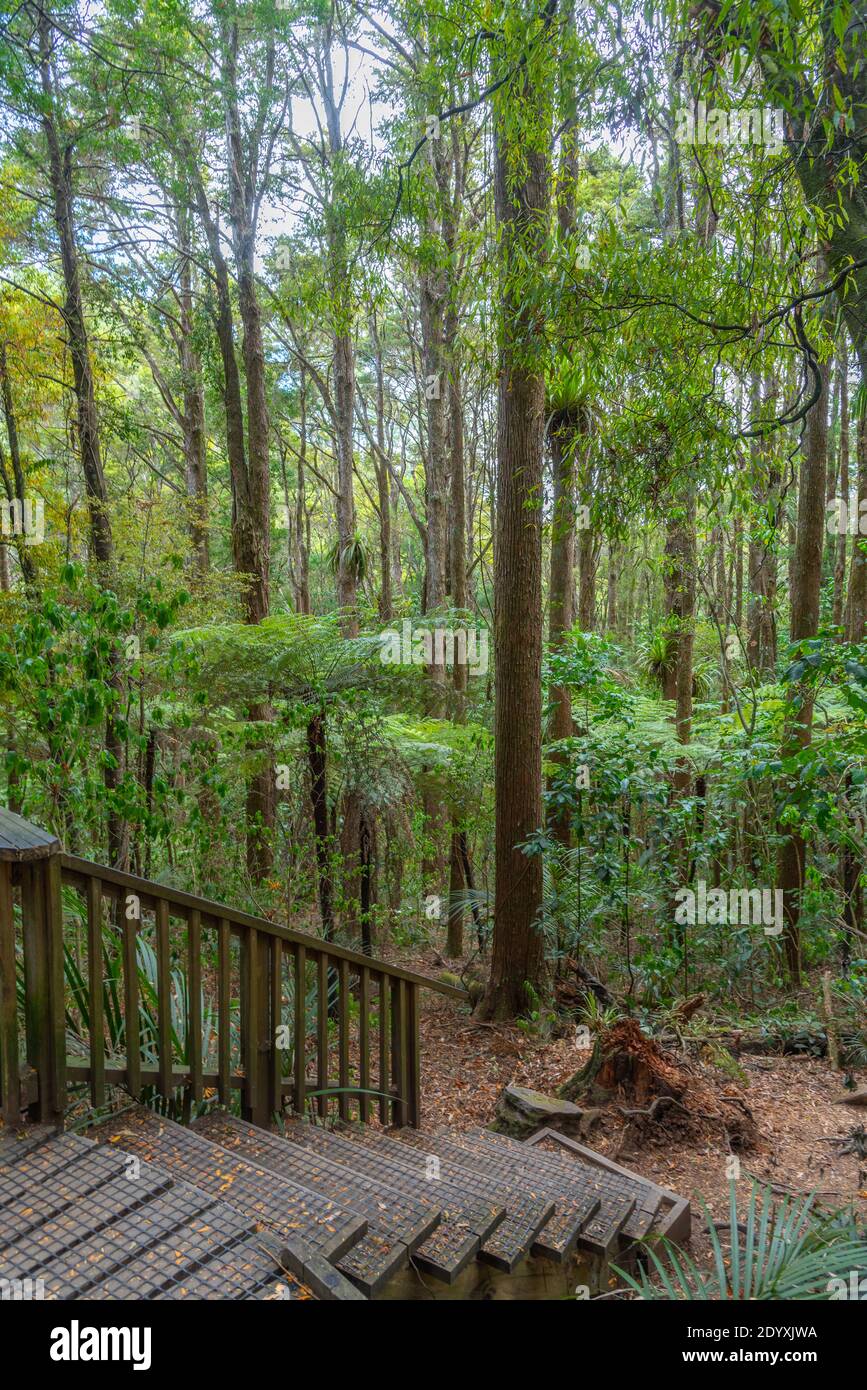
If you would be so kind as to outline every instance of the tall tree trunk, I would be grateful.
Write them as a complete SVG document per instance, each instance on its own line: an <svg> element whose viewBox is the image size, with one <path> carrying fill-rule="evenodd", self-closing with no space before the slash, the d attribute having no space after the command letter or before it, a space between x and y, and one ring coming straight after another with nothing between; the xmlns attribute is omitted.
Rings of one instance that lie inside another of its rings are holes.
<svg viewBox="0 0 867 1390"><path fill-rule="evenodd" d="M357 636L359 629L357 605L357 572L353 553L356 534L356 521L353 472L354 458L353 436L354 430L355 365L353 340L349 332L341 331L333 337L334 394L336 414L337 476L337 525L338 535L337 596L344 636L351 637Z"/></svg>
<svg viewBox="0 0 867 1390"><path fill-rule="evenodd" d="M851 642L863 641L867 627L867 537L858 533L857 528L851 555L848 594L847 638ZM861 516L867 516L867 403L864 398L867 393L867 342L858 352L861 389L859 394L860 412L857 422L857 501L856 510L859 526Z"/></svg>
<svg viewBox="0 0 867 1390"><path fill-rule="evenodd" d="M334 41L334 13L321 25L317 67L320 93L325 111L331 186L327 192L326 221L328 286L331 301L332 349L337 466L337 528L338 532L337 595L343 633L348 637L357 636L359 629L357 602L357 569L354 554L356 527L353 468L354 463L355 357L353 337L354 308L344 208L338 201L334 191L345 159L344 141L341 122L342 97L335 90L332 49Z"/></svg>
<svg viewBox="0 0 867 1390"><path fill-rule="evenodd" d="M306 733L308 767L309 771L320 916L325 940L333 940L335 935L334 904L328 813L327 778L327 751L325 715L321 710L308 721Z"/></svg>
<svg viewBox="0 0 867 1390"><path fill-rule="evenodd" d="M376 430L377 448L373 456L373 464L377 483L377 503L379 512L380 560L380 580L379 617L384 622L389 622L393 619L391 512L390 479L386 458L384 369L378 324L375 313L370 317L370 336L374 351L374 364L376 384Z"/></svg>
<svg viewBox="0 0 867 1390"><path fill-rule="evenodd" d="M468 607L466 548L466 501L462 391L456 298L454 287L449 299L446 326L446 340L450 347L450 367L448 387L449 447L451 477L450 512L450 590L453 609L464 612ZM451 817L447 950L448 957L457 958L463 954L464 908L462 894L472 886L466 879L462 842L466 842L459 817L452 806ZM467 665L455 659L453 670L453 683L455 694L454 722L464 723L468 674ZM447 242L453 251L454 233L451 228L447 232Z"/></svg>
<svg viewBox="0 0 867 1390"><path fill-rule="evenodd" d="M445 321L447 288L445 273L441 263L445 253L441 238L432 227L429 221L424 233L429 246L429 256L436 257L436 264L421 275L421 316L427 435L425 458L425 509L427 538L423 609L425 613L434 612L445 603L447 584L447 568L448 508L446 406L448 385L446 366ZM444 681L444 670L431 668L432 679Z"/></svg>
<svg viewBox="0 0 867 1390"><path fill-rule="evenodd" d="M245 140L240 111L237 60L240 28L235 20L224 26L223 69L223 97L225 106L229 178L229 209L241 325L247 416L247 486L243 504L248 514L243 519L252 561L255 601L248 610L248 620L257 623L268 615L270 563L270 425L260 307L257 294L255 264L258 203L256 192L259 155L250 138ZM276 820L276 786L273 749L267 736L256 747L264 765L252 776L247 789L247 868L254 883L269 875L273 862L273 837ZM249 719L267 725L273 714L267 702L250 707ZM273 36L267 42L273 51ZM271 56L265 62L270 72Z"/></svg>
<svg viewBox="0 0 867 1390"><path fill-rule="evenodd" d="M780 513L780 473L769 457L765 458L761 438L752 440L751 461L753 473L752 485L755 514L749 548L749 584L750 598L747 655L750 664L760 677L770 675L775 667L777 656L776 603L777 585L777 561L775 543ZM759 375L754 373L752 382L751 403L753 419L757 421L762 411L762 404ZM769 390L765 399L770 401L772 394Z"/></svg>
<svg viewBox="0 0 867 1390"><path fill-rule="evenodd" d="M541 698L542 590L541 499L543 486L545 388L542 361L543 322L526 298L519 281L529 273L537 276L543 265L549 203L548 137L538 88L530 81L529 64L509 83L508 95L495 109L495 200L503 269L503 328L498 403L495 581L495 626L497 665L495 709L495 919L490 980L478 1010L483 1018L511 1018L545 992L544 944L539 921L542 903L542 866L540 856L523 854L521 846L541 825ZM530 124L543 135L530 138Z"/></svg>
<svg viewBox="0 0 867 1390"><path fill-rule="evenodd" d="M291 541L292 557L292 572L296 612L308 616L311 612L309 569L309 532L310 522L306 499L307 423L307 371L302 367L300 373L299 396L299 423L298 427L299 443L297 458L295 507ZM284 476L284 493L288 521L289 509L288 490Z"/></svg>
<svg viewBox="0 0 867 1390"><path fill-rule="evenodd" d="M735 623L739 632L742 628L743 620L743 581L744 577L743 554L743 521L739 514L735 519L734 536L734 592L729 604L733 607Z"/></svg>
<svg viewBox="0 0 867 1390"><path fill-rule="evenodd" d="M99 424L91 356L82 295L75 220L72 177L74 143L61 144L64 119L55 82L54 55L52 49L52 22L45 11L39 10L37 24L39 36L40 72L44 106L42 121L49 158L49 173L54 219L59 238L65 297L63 316L72 367L77 411L78 445L88 507L91 554L102 584L109 582L114 560L113 536L107 507L108 497L101 455ZM112 867L125 868L128 854L128 825L112 804L124 775L124 749L112 708L106 718L104 781L108 800L107 823L108 858ZM119 707L123 698L123 685L116 653L109 658L107 682L112 692L114 707Z"/></svg>
<svg viewBox="0 0 867 1390"><path fill-rule="evenodd" d="M681 589L678 615L679 621L678 652L675 687L677 739L682 744L687 745L691 742L694 630L696 587L696 495L692 484L687 484L679 540L681 564ZM675 792L688 796L691 783L691 771L688 759L679 759L673 780Z"/></svg>
<svg viewBox="0 0 867 1390"><path fill-rule="evenodd" d="M838 498L845 507L847 518L850 505L849 486L850 443L849 436L848 355L848 346L844 335L839 354L839 420L840 424L839 445L839 477ZM842 525L836 538L834 566L832 620L835 626L842 626L846 574L847 542L848 538L846 527Z"/></svg>
<svg viewBox="0 0 867 1390"><path fill-rule="evenodd" d="M595 592L598 561L598 550L593 530L587 526L579 531L578 553L579 567L578 620L580 631L591 634L595 628Z"/></svg>
<svg viewBox="0 0 867 1390"><path fill-rule="evenodd" d="M566 635L574 625L575 561L576 539L575 464L580 439L583 411L578 407L554 412L549 420L548 433L552 465L552 516L550 546L549 596L549 647L553 652L563 648ZM550 718L549 725L549 742L556 743L573 735L571 694L568 686L552 684L549 691ZM571 844L571 829L568 808L549 810L548 825L550 835L565 855ZM568 756L561 750L553 749L549 758L555 765L548 777L548 796L554 794L569 762ZM567 953L566 922L562 914L558 914L556 926L558 963ZM551 864L556 897L564 869L558 854ZM565 219L561 210L561 228Z"/></svg>
<svg viewBox="0 0 867 1390"><path fill-rule="evenodd" d="M207 441L205 423L204 387L200 357L194 345L193 287L193 264L189 213L186 208L176 207L175 217L179 239L180 273L180 359L183 384L183 433L186 489L190 514L190 533L196 565L201 575L206 574L210 568L207 462Z"/></svg>
<svg viewBox="0 0 867 1390"><path fill-rule="evenodd" d="M77 409L78 443L89 513L91 551L97 565L106 575L113 561L113 547L110 521L107 510L108 499L101 455L98 417L93 374L81 287L72 190L73 144L61 145L62 115L59 111L52 66L51 22L46 12L40 10L38 19L42 88L45 104L42 120L49 156L49 172L55 224L59 235L65 296L63 314L72 366Z"/></svg>
<svg viewBox="0 0 867 1390"><path fill-rule="evenodd" d="M26 497L26 483L21 460L17 421L9 373L5 341L0 338L0 393L9 446L12 476L7 475L5 461L1 466L6 494L8 502L19 501L23 512ZM16 540L17 556L26 590L34 591L36 584L36 569L24 534L20 534ZM8 554L4 541L3 550L8 580Z"/></svg>
<svg viewBox="0 0 867 1390"><path fill-rule="evenodd" d="M616 634L618 609L617 602L617 589L619 566L620 547L618 541L609 539L608 546L607 589L606 606L606 632L610 634Z"/></svg>
<svg viewBox="0 0 867 1390"><path fill-rule="evenodd" d="M825 530L825 494L828 434L829 364L822 364L820 368L822 388L819 399L807 417L799 486L797 525L791 601L791 641L796 642L815 637L819 627L822 560ZM784 832L786 837L779 851L778 880L783 893L784 915L783 942L788 973L796 986L801 980L800 900L804 885L805 843L801 834ZM786 733L784 755L790 757L812 742L813 699L809 687L804 687L801 708Z"/></svg>

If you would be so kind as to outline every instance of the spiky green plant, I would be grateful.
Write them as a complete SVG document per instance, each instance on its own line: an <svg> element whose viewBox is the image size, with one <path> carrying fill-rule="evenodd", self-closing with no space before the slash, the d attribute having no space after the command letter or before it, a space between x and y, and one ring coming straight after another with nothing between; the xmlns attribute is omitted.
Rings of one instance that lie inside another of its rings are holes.
<svg viewBox="0 0 867 1390"><path fill-rule="evenodd" d="M676 654L676 633L669 622L658 625L639 645L637 652L638 667L644 678L652 685L662 687L666 676L671 672Z"/></svg>
<svg viewBox="0 0 867 1390"><path fill-rule="evenodd" d="M770 1189L752 1182L742 1240L738 1220L735 1181L730 1182L730 1228L733 1240L727 1257L707 1206L701 1203L713 1254L713 1270L700 1270L687 1252L667 1241L646 1248L650 1265L641 1269L637 1277L623 1270L617 1271L628 1286L643 1300L707 1301L712 1300L830 1300L839 1286L833 1282L867 1270L867 1232L859 1229L850 1210L821 1215L814 1210L814 1196L775 1200Z"/></svg>
<svg viewBox="0 0 867 1390"><path fill-rule="evenodd" d="M351 574L357 583L361 583L367 574L369 566L369 553L366 543L359 533L355 533L345 547L341 550L339 541L334 543L328 554L328 561L330 569L336 574L341 565L347 572Z"/></svg>

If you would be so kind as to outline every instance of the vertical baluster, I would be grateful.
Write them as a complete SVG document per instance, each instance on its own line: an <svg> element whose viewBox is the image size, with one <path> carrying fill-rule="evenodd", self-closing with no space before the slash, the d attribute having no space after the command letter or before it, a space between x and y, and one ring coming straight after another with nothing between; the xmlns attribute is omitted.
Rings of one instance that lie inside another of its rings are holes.
<svg viewBox="0 0 867 1390"><path fill-rule="evenodd" d="M160 1094L167 1098L171 1097L173 1089L173 1068L171 1022L171 988L169 930L169 905L165 899L157 898L156 905L157 988L158 1002L158 1082Z"/></svg>
<svg viewBox="0 0 867 1390"><path fill-rule="evenodd" d="M421 1097L419 1015L420 992L417 984L411 983L408 987L408 1014L407 1027L408 1049L409 1105L408 1123L415 1128L420 1128L421 1112Z"/></svg>
<svg viewBox="0 0 867 1390"><path fill-rule="evenodd" d="M90 877L87 884L88 962L90 1087L91 1101L94 1107L105 1105L105 1049L103 981L102 902L102 884L100 878Z"/></svg>
<svg viewBox="0 0 867 1390"><path fill-rule="evenodd" d="M387 1126L391 1121L391 1113L389 1097L391 1089L389 1062L389 995L386 975L382 972L378 973L379 990L379 1067L378 1071L380 1096L379 1103L380 1122Z"/></svg>
<svg viewBox="0 0 867 1390"><path fill-rule="evenodd" d="M137 943L138 924L140 919L140 902L135 894L135 902L128 904L122 898L122 913L124 992L124 1025L126 1060L126 1082L131 1095L138 1098L141 1088L141 1061Z"/></svg>
<svg viewBox="0 0 867 1390"><path fill-rule="evenodd" d="M339 1021L338 1025L339 1035L339 1081L340 1091L338 1104L340 1119L346 1121L350 1119L350 1098L346 1091L350 1084L349 1050L350 995L349 984L349 968L346 959L340 959L338 968L339 982Z"/></svg>
<svg viewBox="0 0 867 1390"><path fill-rule="evenodd" d="M65 987L64 973L61 865L59 853L53 853L45 864L45 896L46 932L49 945L49 981L52 1047L51 1105L53 1114L58 1123L62 1121L67 1103Z"/></svg>
<svg viewBox="0 0 867 1390"><path fill-rule="evenodd" d="M295 945L294 1006L295 1015L294 1022L294 1109L297 1114L304 1115L306 1088L306 952L304 945Z"/></svg>
<svg viewBox="0 0 867 1390"><path fill-rule="evenodd" d="M327 1090L329 1073L328 1062L328 985L329 975L327 954L323 951L317 955L317 1089L321 1092ZM321 1093L317 1099L319 1117L326 1118L328 1114L328 1096Z"/></svg>
<svg viewBox="0 0 867 1390"><path fill-rule="evenodd" d="M201 917L198 908L190 911L188 923L188 994L187 1049L190 1066L191 1092L193 1103L200 1103L203 1097L202 1060L202 985L201 962Z"/></svg>
<svg viewBox="0 0 867 1390"><path fill-rule="evenodd" d="M15 936L12 887L12 867L8 862L0 862L0 1092L6 1125L11 1129L20 1123L20 1103L17 1011Z"/></svg>
<svg viewBox="0 0 867 1390"><path fill-rule="evenodd" d="M282 1042L283 968L283 944L279 937L272 937L270 941L270 971L271 993L270 1007L271 1025L271 1051L269 1055L270 1105L272 1114L280 1114L282 1110L282 1085L285 1048L277 1046L278 1041ZM282 1030L278 1038L278 1029Z"/></svg>
<svg viewBox="0 0 867 1390"><path fill-rule="evenodd" d="M258 1100L258 1037L259 1033L257 973L258 955L258 931L254 928L247 928L242 937L242 1045L245 1073L244 1091L245 1095L244 1116L251 1122L256 1123Z"/></svg>
<svg viewBox="0 0 867 1390"><path fill-rule="evenodd" d="M391 982L392 1044L392 1074L396 1095L393 1107L394 1123L402 1127L408 1123L408 1060L407 1035L406 983L402 979L393 978Z"/></svg>
<svg viewBox="0 0 867 1390"><path fill-rule="evenodd" d="M51 1097L51 1061L52 1039L50 1020L50 1009L48 941L45 929L45 883L43 863L25 863L20 866L20 880L24 976L24 1011L27 1060L38 1076L38 1101L30 1106L31 1117L44 1122L52 1118Z"/></svg>
<svg viewBox="0 0 867 1390"><path fill-rule="evenodd" d="M230 1020L231 998L231 939L229 921L221 918L218 929L218 1052L219 1096L222 1105L229 1105L231 1091L231 1029Z"/></svg>
<svg viewBox="0 0 867 1390"><path fill-rule="evenodd" d="M370 995L370 970L364 965L361 969L359 1004L360 1019L359 1024L359 1047L360 1051L359 1070L359 1084L362 1093L359 1098L359 1118L362 1123L367 1123L370 1116L370 1097L365 1093L370 1087L370 1048L369 1025Z"/></svg>

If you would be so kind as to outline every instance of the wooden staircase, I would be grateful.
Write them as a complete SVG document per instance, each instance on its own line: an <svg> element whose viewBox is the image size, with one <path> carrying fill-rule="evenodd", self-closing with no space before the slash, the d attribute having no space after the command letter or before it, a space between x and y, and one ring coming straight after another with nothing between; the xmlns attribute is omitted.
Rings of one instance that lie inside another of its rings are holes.
<svg viewBox="0 0 867 1390"><path fill-rule="evenodd" d="M38 1126L0 1136L0 1280L42 1280L45 1298L334 1299L419 1296L514 1297L508 1281L521 1270L523 1296L534 1297L531 1275L560 1268L562 1289L572 1288L582 1267L599 1286L609 1262L654 1230L683 1237L689 1205L577 1146L555 1153L483 1130L432 1136L410 1129L387 1133L353 1124L334 1129L291 1118L278 1134L216 1110L187 1127L134 1105L91 1131L96 1141Z"/></svg>
<svg viewBox="0 0 867 1390"><path fill-rule="evenodd" d="M573 1294L575 1283L601 1288L608 1262L652 1232L688 1236L689 1204L560 1136L548 1135L558 1152L485 1132L422 1134L420 996L423 989L467 1001L462 989L245 912L64 853L57 839L0 807L0 1116L0 1297L22 1297L35 1282L46 1298L223 1299L550 1296ZM62 1132L71 1092L88 1089L91 1115L126 1095L134 1101L86 1138ZM65 927L65 913L86 924L86 961L70 974ZM135 1102L156 1097L173 1113L195 1113L214 1101L222 1106L186 1128ZM319 1122L290 1118L274 1133L271 1117L308 1113ZM179 960L185 967L183 988L175 980Z"/></svg>

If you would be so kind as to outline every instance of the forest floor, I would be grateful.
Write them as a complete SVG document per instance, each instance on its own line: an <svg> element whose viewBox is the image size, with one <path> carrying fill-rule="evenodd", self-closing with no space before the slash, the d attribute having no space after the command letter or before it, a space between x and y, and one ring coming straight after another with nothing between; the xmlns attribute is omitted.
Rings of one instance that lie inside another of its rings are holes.
<svg viewBox="0 0 867 1390"><path fill-rule="evenodd" d="M865 1110L834 1103L845 1093L840 1073L835 1073L826 1060L811 1057L743 1055L736 1077L691 1055L688 1065L701 1087L724 1097L739 1096L751 1110L759 1134L754 1147L740 1151L739 1213L743 1215L752 1177L772 1186L776 1195L814 1193L821 1203L832 1209L853 1204L867 1216L867 1185L859 1186L859 1161L853 1156L841 1156L828 1139L846 1135L855 1125L867 1122ZM501 1089L511 1081L553 1095L588 1059L570 1035L545 1040L513 1025L477 1024L458 1001L422 991L422 1065L423 1129L432 1130L491 1124ZM693 1201L693 1253L700 1265L710 1258L710 1245L703 1233L702 1199L716 1221L726 1222L729 1212L729 1178L726 1164L732 1152L723 1125L711 1123L680 1133L676 1122L651 1125L639 1136L612 1101L582 1143ZM401 962L431 975L437 972L433 954L429 952Z"/></svg>

